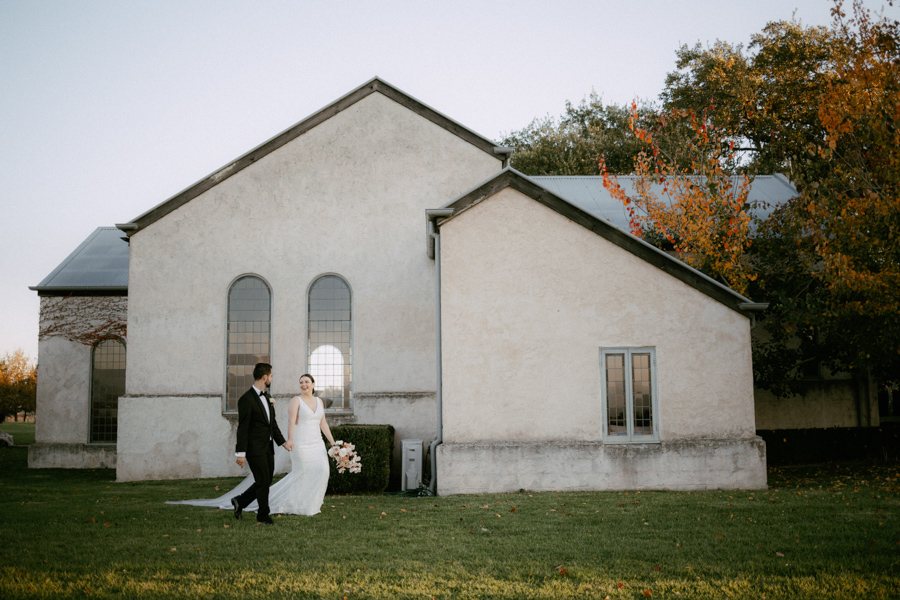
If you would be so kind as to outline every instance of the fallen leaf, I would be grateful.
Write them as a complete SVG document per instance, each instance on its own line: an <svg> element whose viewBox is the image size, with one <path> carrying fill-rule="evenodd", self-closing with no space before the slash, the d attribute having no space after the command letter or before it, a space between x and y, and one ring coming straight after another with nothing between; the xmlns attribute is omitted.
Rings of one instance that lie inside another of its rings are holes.
<svg viewBox="0 0 900 600"><path fill-rule="evenodd" d="M777 552L775 553L777 557L784 557L784 554L780 553L781 552Z"/></svg>

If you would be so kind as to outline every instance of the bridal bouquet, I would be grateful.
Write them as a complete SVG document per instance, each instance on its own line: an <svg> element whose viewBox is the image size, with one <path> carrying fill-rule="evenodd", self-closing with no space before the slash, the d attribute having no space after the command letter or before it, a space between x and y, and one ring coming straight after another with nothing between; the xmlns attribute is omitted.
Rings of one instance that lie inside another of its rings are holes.
<svg viewBox="0 0 900 600"><path fill-rule="evenodd" d="M353 473L361 473L360 457L356 454L354 445L348 442L344 442L341 440L337 440L334 445L328 451L328 455L335 459L338 473L344 473L346 469Z"/></svg>

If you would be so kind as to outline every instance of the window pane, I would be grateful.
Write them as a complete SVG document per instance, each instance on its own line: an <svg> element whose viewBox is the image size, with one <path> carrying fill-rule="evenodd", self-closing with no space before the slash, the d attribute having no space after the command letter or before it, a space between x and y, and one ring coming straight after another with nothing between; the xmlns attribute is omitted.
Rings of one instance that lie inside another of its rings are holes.
<svg viewBox="0 0 900 600"><path fill-rule="evenodd" d="M236 280L229 291L228 300L228 322L226 364L227 371L225 412L236 412L238 399L253 383L252 371L257 362L271 363L270 344L271 292L267 284L258 277L246 276Z"/></svg>
<svg viewBox="0 0 900 600"><path fill-rule="evenodd" d="M316 393L330 410L351 410L352 357L350 347L352 325L350 288L342 278L330 275L321 277L311 286L309 294L308 347L308 355L309 373L314 377Z"/></svg>
<svg viewBox="0 0 900 600"><path fill-rule="evenodd" d="M125 346L117 340L108 339L103 341L94 348L91 383L90 438L91 443L115 443L117 439L117 414L118 398L125 393Z"/></svg>
<svg viewBox="0 0 900 600"><path fill-rule="evenodd" d="M632 365L634 428L634 435L653 435L652 410L651 360L649 353L634 353L632 357Z"/></svg>
<svg viewBox="0 0 900 600"><path fill-rule="evenodd" d="M627 435L625 416L626 410L624 354L606 354L606 361L607 405L606 435Z"/></svg>

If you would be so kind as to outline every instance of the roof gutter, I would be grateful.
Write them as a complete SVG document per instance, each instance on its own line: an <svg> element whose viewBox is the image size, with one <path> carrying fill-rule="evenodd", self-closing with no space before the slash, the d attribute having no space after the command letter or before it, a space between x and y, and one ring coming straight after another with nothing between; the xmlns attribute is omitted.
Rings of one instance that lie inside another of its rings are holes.
<svg viewBox="0 0 900 600"><path fill-rule="evenodd" d="M117 224L116 223L115 227L124 232L129 236L135 232L139 229L139 224L132 222L127 223Z"/></svg>
<svg viewBox="0 0 900 600"><path fill-rule="evenodd" d="M432 495L436 495L437 468L436 449L442 442L442 346L441 317L441 272L440 249L440 237L437 219L450 217L453 213L453 209L426 209L426 215L427 219L428 255L435 260L435 306L436 340L436 438L430 445L429 451L431 475L429 486L429 490Z"/></svg>
<svg viewBox="0 0 900 600"><path fill-rule="evenodd" d="M502 157L502 168L508 167L511 156L514 152L514 148L510 147L500 146L495 146L493 149L494 154L498 155Z"/></svg>
<svg viewBox="0 0 900 600"><path fill-rule="evenodd" d="M769 307L769 303L760 303L747 302L738 304L739 310L743 313L751 313L744 316L749 316L751 329L753 329L756 325L756 317L757 313L761 313Z"/></svg>

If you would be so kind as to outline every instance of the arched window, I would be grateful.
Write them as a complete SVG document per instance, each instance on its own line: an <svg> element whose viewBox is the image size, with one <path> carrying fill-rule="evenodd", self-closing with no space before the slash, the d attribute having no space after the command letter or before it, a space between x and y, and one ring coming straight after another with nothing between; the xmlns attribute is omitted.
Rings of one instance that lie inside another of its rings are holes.
<svg viewBox="0 0 900 600"><path fill-rule="evenodd" d="M231 285L228 295L227 342L225 412L237 412L238 399L253 383L253 368L258 362L271 363L271 291L267 283L257 276L246 275L239 278Z"/></svg>
<svg viewBox="0 0 900 600"><path fill-rule="evenodd" d="M90 434L89 438L91 443L117 443L117 410L119 397L125 393L126 348L124 344L116 339L107 339L98 343L92 350L90 422Z"/></svg>
<svg viewBox="0 0 900 600"><path fill-rule="evenodd" d="M316 394L321 398L330 411L352 411L352 333L351 294L349 285L338 275L325 275L315 280L309 289L308 316L308 371L315 379Z"/></svg>

